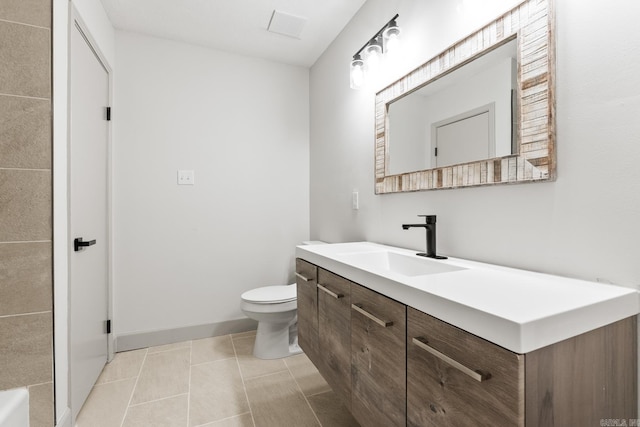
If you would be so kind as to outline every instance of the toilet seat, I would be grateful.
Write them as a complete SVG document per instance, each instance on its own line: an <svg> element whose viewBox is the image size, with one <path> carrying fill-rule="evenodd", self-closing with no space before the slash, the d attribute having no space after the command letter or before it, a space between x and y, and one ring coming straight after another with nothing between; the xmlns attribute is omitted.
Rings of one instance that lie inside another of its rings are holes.
<svg viewBox="0 0 640 427"><path fill-rule="evenodd" d="M243 301L255 304L276 304L294 301L297 299L297 291L296 286L290 285L279 286L267 286L254 289L245 292L240 296Z"/></svg>

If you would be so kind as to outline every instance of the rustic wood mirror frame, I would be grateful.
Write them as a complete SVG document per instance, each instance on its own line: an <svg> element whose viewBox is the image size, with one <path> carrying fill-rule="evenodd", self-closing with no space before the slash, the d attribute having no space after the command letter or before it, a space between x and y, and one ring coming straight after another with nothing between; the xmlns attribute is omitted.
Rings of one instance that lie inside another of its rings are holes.
<svg viewBox="0 0 640 427"><path fill-rule="evenodd" d="M376 94L375 121L375 193L379 194L487 185L556 180L555 129L555 53L554 18L552 0L527 0L489 24L448 48L424 64ZM517 102L517 153L506 156L439 168L388 175L388 142L387 133L389 104L432 82L506 42L514 38L518 39Z"/></svg>

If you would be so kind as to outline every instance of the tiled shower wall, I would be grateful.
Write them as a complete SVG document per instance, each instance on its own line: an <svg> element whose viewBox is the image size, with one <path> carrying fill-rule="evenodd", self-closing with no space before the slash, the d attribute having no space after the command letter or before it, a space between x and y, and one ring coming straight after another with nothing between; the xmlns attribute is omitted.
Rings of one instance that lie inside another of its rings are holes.
<svg viewBox="0 0 640 427"><path fill-rule="evenodd" d="M30 426L54 426L53 403L52 233L52 187L51 154L52 150L51 111L51 0L0 0L0 390L28 387L30 396Z"/></svg>

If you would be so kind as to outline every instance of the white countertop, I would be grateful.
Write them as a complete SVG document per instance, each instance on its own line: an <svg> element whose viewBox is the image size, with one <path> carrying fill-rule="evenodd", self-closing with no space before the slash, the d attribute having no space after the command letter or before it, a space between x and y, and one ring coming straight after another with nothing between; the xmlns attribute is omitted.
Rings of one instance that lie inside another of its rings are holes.
<svg viewBox="0 0 640 427"><path fill-rule="evenodd" d="M640 293L634 289L532 272L453 258L442 260L425 259L425 264L440 263L461 270L413 276L398 273L372 263L366 264L357 260L361 253L368 256L377 252L389 252L423 259L415 255L415 251L366 242L297 246L296 256L375 291L433 316L517 353L526 353L640 313Z"/></svg>

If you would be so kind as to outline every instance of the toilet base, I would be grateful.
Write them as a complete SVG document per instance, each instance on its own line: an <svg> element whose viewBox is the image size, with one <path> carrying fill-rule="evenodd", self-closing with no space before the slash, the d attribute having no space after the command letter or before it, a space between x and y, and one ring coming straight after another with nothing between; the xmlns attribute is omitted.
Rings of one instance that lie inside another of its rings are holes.
<svg viewBox="0 0 640 427"><path fill-rule="evenodd" d="M278 359L301 353L302 349L298 346L297 339L297 318L289 324L269 322L259 322L254 343L253 355L260 359Z"/></svg>

